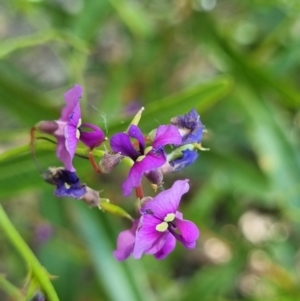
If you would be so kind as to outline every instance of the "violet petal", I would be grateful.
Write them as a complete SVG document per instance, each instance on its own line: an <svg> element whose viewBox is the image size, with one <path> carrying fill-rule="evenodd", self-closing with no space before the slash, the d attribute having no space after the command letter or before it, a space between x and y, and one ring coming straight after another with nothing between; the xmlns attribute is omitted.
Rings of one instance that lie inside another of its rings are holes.
<svg viewBox="0 0 300 301"><path fill-rule="evenodd" d="M166 214L172 213L176 214L177 209L179 205L182 195L188 191L189 187L188 180L177 180L170 189L163 191L150 201L146 202L144 206L142 206L141 211L144 214L148 212L153 212L154 215L161 220L165 220L163 219L168 215Z"/></svg>
<svg viewBox="0 0 300 301"><path fill-rule="evenodd" d="M182 151L182 157L172 160L169 162L172 167L173 165L173 172L179 171L195 162L195 161L198 157L198 155L197 151L187 149Z"/></svg>
<svg viewBox="0 0 300 301"><path fill-rule="evenodd" d="M135 125L131 125L128 132L129 136L138 140L139 144L139 148L141 153L144 153L145 146L145 142L144 137L140 129Z"/></svg>
<svg viewBox="0 0 300 301"><path fill-rule="evenodd" d="M130 170L126 180L125 181L122 186L124 196L128 196L131 194L132 190L134 187L138 187L141 181L142 177L145 172L148 172L157 168L161 166L166 162L166 158L164 152L159 152L159 153L151 151L142 159L144 160L140 161L136 161Z"/></svg>
<svg viewBox="0 0 300 301"><path fill-rule="evenodd" d="M154 252L155 253L159 251L159 249L153 249L154 246L155 248L155 243L161 242L160 238L165 237L166 232L160 232L155 229L157 225L161 223L162 222L155 217L150 215L145 215L147 216L142 216L140 219L140 223L139 228L136 233L135 245L134 246L133 253L133 257L137 259L141 258L142 254L146 253L150 251L150 253ZM159 247L162 248L163 244Z"/></svg>
<svg viewBox="0 0 300 301"><path fill-rule="evenodd" d="M68 188L64 185L60 186L58 186L54 192L57 197L69 197L77 199L80 199L86 192L86 185L78 186L72 186Z"/></svg>
<svg viewBox="0 0 300 301"><path fill-rule="evenodd" d="M133 160L136 160L140 155L140 154L133 146L128 135L125 133L118 133L114 135L113 135L110 140L110 144L112 149L115 153L121 153L121 155L129 157Z"/></svg>
<svg viewBox="0 0 300 301"><path fill-rule="evenodd" d="M78 132L79 130L75 127L71 125L67 124L64 129L65 141L65 146L72 159L74 157L79 139L77 138Z"/></svg>
<svg viewBox="0 0 300 301"><path fill-rule="evenodd" d="M195 242L199 237L199 230L196 225L192 222L188 220L186 220L176 219L175 222L176 227L177 227L180 233L180 237L178 237L179 240L185 247L190 248L194 247Z"/></svg>
<svg viewBox="0 0 300 301"><path fill-rule="evenodd" d="M131 228L127 230L120 232L117 239L117 248L113 253L114 257L119 261L121 261L125 260L132 254L134 246L135 240L135 235L139 222L139 220L135 220Z"/></svg>
<svg viewBox="0 0 300 301"><path fill-rule="evenodd" d="M182 141L182 139L179 131L177 127L173 125L162 125L157 128L156 134L154 140L152 144L154 148L160 148L167 144L171 144L180 145Z"/></svg>
<svg viewBox="0 0 300 301"><path fill-rule="evenodd" d="M164 246L156 253L154 255L156 259L161 260L167 257L169 253L170 253L174 250L176 243L176 239L173 235L169 233L166 239Z"/></svg>
<svg viewBox="0 0 300 301"><path fill-rule="evenodd" d="M64 95L64 96L66 103L65 107L62 110L60 120L64 121L69 122L70 118L75 110L76 114L76 118L81 115L80 113L80 109L79 102L82 95L83 90L81 86L77 84L75 84L73 88L69 89ZM75 125L77 125L78 121L78 119L76 123Z"/></svg>
<svg viewBox="0 0 300 301"><path fill-rule="evenodd" d="M100 146L105 139L105 136L102 130L98 127L92 124L86 123L85 123L81 125L80 130L80 139L84 144L90 148L94 148ZM88 128L93 130L91 131L83 131L83 128Z"/></svg>
<svg viewBox="0 0 300 301"><path fill-rule="evenodd" d="M58 143L56 151L56 155L58 158L64 165L67 171L75 172L75 168L73 167L72 162L73 158L68 151L65 145L65 138L63 137L56 137Z"/></svg>

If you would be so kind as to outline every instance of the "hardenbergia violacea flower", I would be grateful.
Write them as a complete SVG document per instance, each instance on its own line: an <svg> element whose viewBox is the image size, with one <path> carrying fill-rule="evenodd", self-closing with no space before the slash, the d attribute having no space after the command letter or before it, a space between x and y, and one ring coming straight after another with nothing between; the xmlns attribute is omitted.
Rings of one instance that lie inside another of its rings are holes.
<svg viewBox="0 0 300 301"><path fill-rule="evenodd" d="M122 185L124 196L129 196L131 193L133 188L139 186L143 175L160 167L165 164L167 158L163 147L168 144L173 144L177 145L181 144L182 139L178 130L174 125L162 125L157 128L154 138L150 146L146 147L145 139L140 129L135 125L131 125L129 128L128 133L118 133L111 137L110 144L113 151L127 157L131 158L134 162L125 181ZM130 138L136 139L138 147L132 142Z"/></svg>
<svg viewBox="0 0 300 301"><path fill-rule="evenodd" d="M103 131L98 127L89 123L82 123L81 119L80 100L83 90L81 86L76 84L74 87L67 91L64 96L66 103L65 107L62 109L60 118L58 120L50 121L40 121L34 128L40 132L52 135L57 139L57 145L56 154L67 170L72 171L76 171L72 163L76 150L79 139L88 147L91 149L101 145L105 138ZM85 131L86 128L89 131Z"/></svg>
<svg viewBox="0 0 300 301"><path fill-rule="evenodd" d="M152 254L158 259L164 259L174 248L177 240L181 242L186 248L194 248L199 235L199 231L197 227L193 222L183 219L182 213L178 211L179 204L182 196L189 190L188 180L177 180L171 188L160 193L152 199L146 201L141 207L140 211L141 215L139 219L134 222L132 228L124 231L119 234L117 245L117 250L113 252L117 260L124 260L132 254L134 258L139 259L144 254Z"/></svg>

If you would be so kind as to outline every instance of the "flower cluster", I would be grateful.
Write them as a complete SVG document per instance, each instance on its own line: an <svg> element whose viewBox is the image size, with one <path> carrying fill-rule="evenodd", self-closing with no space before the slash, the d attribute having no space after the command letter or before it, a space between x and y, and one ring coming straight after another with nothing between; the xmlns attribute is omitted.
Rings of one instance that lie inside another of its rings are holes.
<svg viewBox="0 0 300 301"><path fill-rule="evenodd" d="M108 140L101 129L96 125L81 122L80 100L83 91L80 85L76 85L66 92L64 96L66 103L58 120L40 122L31 130L54 136L57 142L56 154L58 159L63 163L64 167L49 167L43 176L45 181L56 186L54 194L58 197L69 197L82 200L90 206L97 206L101 209L101 200L99 192L81 183L73 164L73 159L78 149L79 140L88 148L88 158L97 172L102 173L112 172L117 165L126 157L126 162L131 162L128 174L122 185L123 195L128 198L134 189L139 202L137 217L132 219L132 227L120 233L117 239L117 248L114 252L115 259L122 261L126 259L131 255L138 260L144 254L152 254L158 259L164 259L174 248L177 240L187 248L194 248L199 235L199 230L193 222L183 219L183 215L178 209L182 196L189 191L189 179L175 181L171 188L163 190L163 178L167 173L179 171L190 165L197 159L204 128L195 109L183 115L172 118L170 124L161 125L146 136L138 126L143 108L137 114L125 132L115 134ZM144 175L154 187L155 197L144 196L141 182ZM95 163L92 150L106 142L105 149L102 153L99 165ZM126 217L130 216L123 209L117 210L118 206L114 205L112 212ZM172 151L167 153L165 149L167 145L171 146ZM161 193L155 192L160 187Z"/></svg>

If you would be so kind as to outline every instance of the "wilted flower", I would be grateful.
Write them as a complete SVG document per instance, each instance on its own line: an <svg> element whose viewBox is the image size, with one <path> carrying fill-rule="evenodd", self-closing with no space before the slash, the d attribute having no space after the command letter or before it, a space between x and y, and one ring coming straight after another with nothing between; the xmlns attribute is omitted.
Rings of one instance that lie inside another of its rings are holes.
<svg viewBox="0 0 300 301"><path fill-rule="evenodd" d="M98 127L92 124L86 123L81 123L80 99L82 95L83 90L81 86L76 84L76 85L65 93L64 97L66 102L66 106L62 110L60 119L53 121L41 121L34 127L41 132L53 135L56 137L58 143L56 153L57 157L64 163L66 169L74 172L75 168L73 167L72 162L76 149L79 140L81 140L84 144L90 148L98 147L105 139L103 131ZM89 131L83 131L86 127Z"/></svg>
<svg viewBox="0 0 300 301"><path fill-rule="evenodd" d="M112 153L105 152L102 158L99 163L99 169L101 173L110 173L121 161L124 157L119 153L113 154L115 153L110 154Z"/></svg>
<svg viewBox="0 0 300 301"><path fill-rule="evenodd" d="M91 188L84 184L81 184L80 181L75 172L69 171L62 167L49 167L43 175L44 180L49 183L56 186L56 189L54 193L56 197L69 197L82 200L90 206L94 207L99 205L99 192Z"/></svg>
<svg viewBox="0 0 300 301"><path fill-rule="evenodd" d="M204 129L204 125L201 122L200 117L194 107L191 111L184 115L176 116L178 117L173 117L171 120L171 124L175 125L178 129L182 137L182 141L181 145L188 144L199 143L201 142Z"/></svg>
<svg viewBox="0 0 300 301"><path fill-rule="evenodd" d="M182 195L189 190L188 180L180 180L175 182L171 188L162 192L155 197L142 204L141 211L142 216L140 217L139 222L135 221L131 229L120 233L117 242L117 249L114 253L117 260L124 260L132 254L134 258L139 259L144 254L152 254L158 259L164 259L174 248L176 243L176 239L182 243L187 248L194 248L199 235L199 231L196 225L190 221L183 219L182 213L177 211Z"/></svg>
<svg viewBox="0 0 300 301"><path fill-rule="evenodd" d="M124 195L128 197L134 187L138 187L143 175L144 174L162 166L166 161L166 155L164 151L164 146L168 144L180 144L182 139L177 128L172 125L162 125L157 128L156 133L151 146L145 148L145 140L141 131L136 125L131 125L129 128L128 133L120 133L113 135L110 141L112 150L116 153L121 153L121 155L129 157L134 161L134 163L130 170L127 178L122 186ZM138 145L138 149L136 149L130 139L131 138L137 139Z"/></svg>

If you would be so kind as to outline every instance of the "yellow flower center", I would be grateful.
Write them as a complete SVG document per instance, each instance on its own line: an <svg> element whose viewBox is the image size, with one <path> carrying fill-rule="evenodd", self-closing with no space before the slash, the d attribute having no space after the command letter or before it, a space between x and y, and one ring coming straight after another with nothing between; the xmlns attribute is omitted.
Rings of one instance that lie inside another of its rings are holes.
<svg viewBox="0 0 300 301"><path fill-rule="evenodd" d="M64 187L65 185L66 189L68 189L72 186L66 183L64 183Z"/></svg>
<svg viewBox="0 0 300 301"><path fill-rule="evenodd" d="M157 224L155 229L160 232L165 232L168 228L168 223L166 222L161 222L163 223Z"/></svg>
<svg viewBox="0 0 300 301"><path fill-rule="evenodd" d="M76 133L76 138L79 139L80 137L80 132L77 128Z"/></svg>
<svg viewBox="0 0 300 301"><path fill-rule="evenodd" d="M173 213L168 213L164 219L165 222L172 222L175 218L175 214Z"/></svg>
<svg viewBox="0 0 300 301"><path fill-rule="evenodd" d="M155 229L160 232L165 232L168 228L168 223L173 221L175 218L176 217L174 213L168 213L165 217L163 222L159 223L161 224L156 225Z"/></svg>
<svg viewBox="0 0 300 301"><path fill-rule="evenodd" d="M144 150L145 155L149 153L153 148L152 146L148 146L145 150L145 152Z"/></svg>
<svg viewBox="0 0 300 301"><path fill-rule="evenodd" d="M136 160L137 162L141 162L145 157L145 155L141 155L143 156L139 156Z"/></svg>

